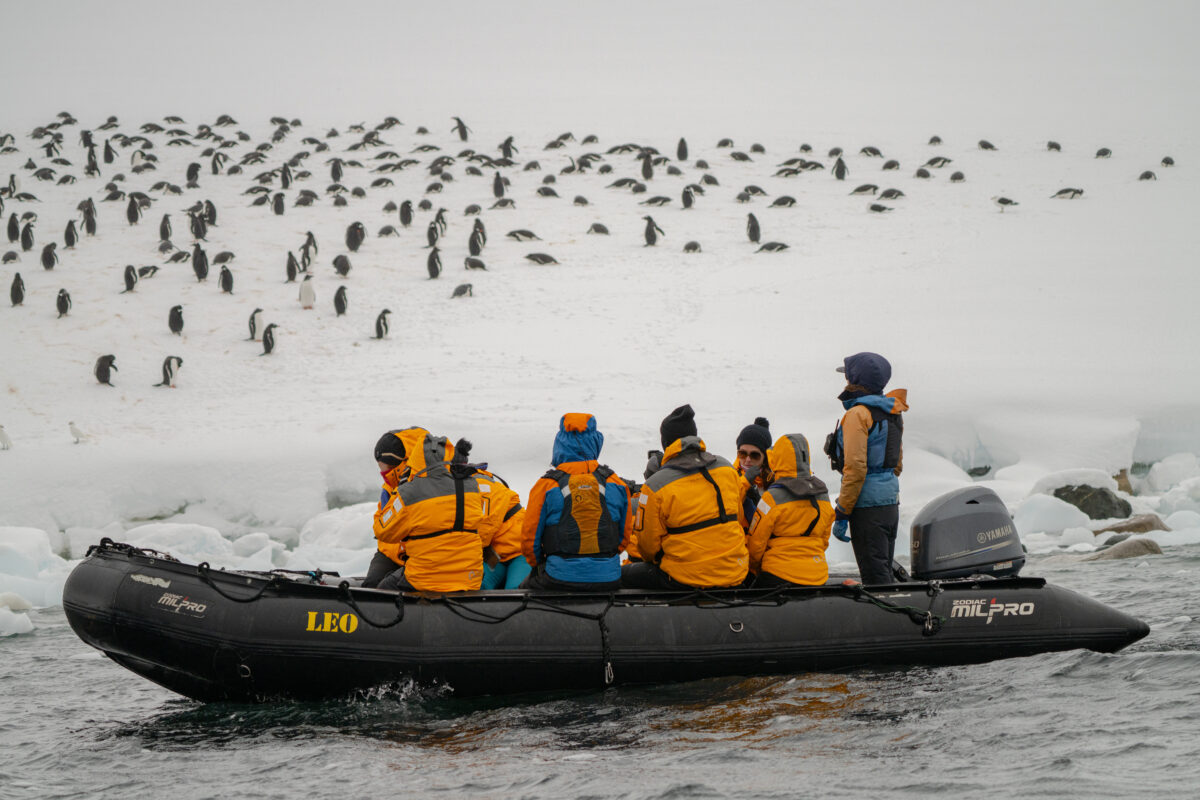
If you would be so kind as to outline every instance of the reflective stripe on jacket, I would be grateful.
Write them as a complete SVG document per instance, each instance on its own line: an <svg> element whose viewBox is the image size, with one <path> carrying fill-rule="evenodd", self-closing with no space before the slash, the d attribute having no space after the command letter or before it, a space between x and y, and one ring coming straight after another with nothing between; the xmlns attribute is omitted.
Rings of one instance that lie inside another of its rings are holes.
<svg viewBox="0 0 1200 800"><path fill-rule="evenodd" d="M828 567L825 555L834 518L834 512L824 483L810 473L808 441L800 433L781 436L767 453L774 472L774 482L763 495L750 527L747 542L752 572L765 572L793 583L811 585L824 584L828 578Z"/></svg>

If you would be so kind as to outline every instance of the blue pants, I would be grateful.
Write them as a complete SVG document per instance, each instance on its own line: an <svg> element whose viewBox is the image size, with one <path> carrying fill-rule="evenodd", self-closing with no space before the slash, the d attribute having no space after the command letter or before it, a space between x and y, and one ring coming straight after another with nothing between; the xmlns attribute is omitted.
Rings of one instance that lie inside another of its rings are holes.
<svg viewBox="0 0 1200 800"><path fill-rule="evenodd" d="M523 555L519 555L507 561L499 563L493 568L484 562L484 575L482 580L481 589L487 590L498 589L517 589L532 571Z"/></svg>

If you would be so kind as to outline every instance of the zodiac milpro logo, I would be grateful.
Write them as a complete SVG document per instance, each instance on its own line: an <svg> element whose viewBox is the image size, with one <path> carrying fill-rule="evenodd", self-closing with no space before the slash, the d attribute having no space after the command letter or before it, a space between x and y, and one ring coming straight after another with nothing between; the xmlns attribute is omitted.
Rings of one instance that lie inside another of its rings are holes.
<svg viewBox="0 0 1200 800"><path fill-rule="evenodd" d="M985 624L991 624L994 616L1031 616L1035 610L1035 603L1031 602L1015 603L1000 603L993 597L990 602L986 599L978 599L952 600L951 618L986 618Z"/></svg>
<svg viewBox="0 0 1200 800"><path fill-rule="evenodd" d="M164 592L156 602L156 607L169 612L199 618L204 618L208 604L195 602L182 595L168 592Z"/></svg>
<svg viewBox="0 0 1200 800"><path fill-rule="evenodd" d="M309 632L321 632L350 634L356 632L358 625L358 617L352 613L345 613L308 611L307 616L307 626L305 630Z"/></svg>

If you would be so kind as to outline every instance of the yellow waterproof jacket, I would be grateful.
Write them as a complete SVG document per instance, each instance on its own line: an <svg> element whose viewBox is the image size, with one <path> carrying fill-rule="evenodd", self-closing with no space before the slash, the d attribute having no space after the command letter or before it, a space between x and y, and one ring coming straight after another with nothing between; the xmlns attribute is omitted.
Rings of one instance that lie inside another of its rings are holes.
<svg viewBox="0 0 1200 800"><path fill-rule="evenodd" d="M422 428L410 428L396 434L405 445L408 480L398 486L390 501L377 512L374 526L376 538L383 544L401 544L406 554L405 579L417 589L424 591L456 591L480 589L482 577L482 549L489 545L502 524L509 507L506 501L491 503L495 484L468 473L470 468L451 469L453 446L443 437L435 437Z"/></svg>
<svg viewBox="0 0 1200 800"><path fill-rule="evenodd" d="M747 542L751 568L756 574L765 572L796 584L819 585L828 581L828 567L825 556L835 515L825 484L810 472L808 442L802 434L789 434L780 437L768 452L775 479L760 501L750 526Z"/></svg>
<svg viewBox="0 0 1200 800"><path fill-rule="evenodd" d="M497 476L484 470L477 470L475 477L481 488L486 484L489 488L483 497L484 515L492 521L488 523L497 527L491 542L491 547L500 562L506 562L522 554L522 529L525 516L525 510L520 503L520 496Z"/></svg>
<svg viewBox="0 0 1200 800"><path fill-rule="evenodd" d="M643 559L655 563L676 581L697 587L733 586L742 583L748 574L748 556L739 505L741 479L728 461L707 452L703 441L694 435L675 441L664 452L661 468L647 479L640 494L634 524L638 550Z"/></svg>

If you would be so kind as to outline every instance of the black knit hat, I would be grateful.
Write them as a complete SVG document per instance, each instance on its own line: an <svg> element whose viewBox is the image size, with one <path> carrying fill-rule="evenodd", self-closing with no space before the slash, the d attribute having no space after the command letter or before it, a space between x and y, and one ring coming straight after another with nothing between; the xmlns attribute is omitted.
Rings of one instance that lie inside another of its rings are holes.
<svg viewBox="0 0 1200 800"><path fill-rule="evenodd" d="M403 443L396 435L400 431L396 429L385 433L376 444L374 451L375 460L393 467L397 466L404 460L406 453Z"/></svg>
<svg viewBox="0 0 1200 800"><path fill-rule="evenodd" d="M660 438L664 449L680 438L697 435L697 429L694 419L694 411L688 403L672 411L662 422L660 426Z"/></svg>
<svg viewBox="0 0 1200 800"><path fill-rule="evenodd" d="M748 444L757 448L764 454L770 449L772 442L768 420L762 417L757 417L753 423L743 428L736 440L736 444L739 448L744 444Z"/></svg>

